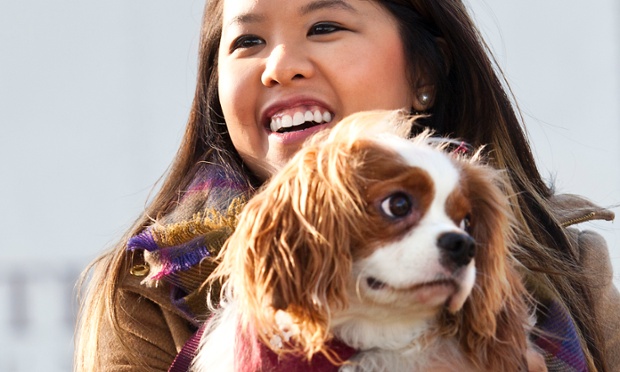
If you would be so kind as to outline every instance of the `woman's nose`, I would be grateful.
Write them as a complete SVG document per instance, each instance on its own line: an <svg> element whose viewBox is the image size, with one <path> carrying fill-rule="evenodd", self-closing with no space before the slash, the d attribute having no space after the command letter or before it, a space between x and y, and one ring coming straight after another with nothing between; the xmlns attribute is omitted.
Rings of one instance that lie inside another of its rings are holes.
<svg viewBox="0 0 620 372"><path fill-rule="evenodd" d="M279 85L286 85L296 80L309 78L313 75L314 69L313 63L308 58L304 52L283 44L281 44L273 48L266 61L264 70L261 77L262 84L268 87Z"/></svg>

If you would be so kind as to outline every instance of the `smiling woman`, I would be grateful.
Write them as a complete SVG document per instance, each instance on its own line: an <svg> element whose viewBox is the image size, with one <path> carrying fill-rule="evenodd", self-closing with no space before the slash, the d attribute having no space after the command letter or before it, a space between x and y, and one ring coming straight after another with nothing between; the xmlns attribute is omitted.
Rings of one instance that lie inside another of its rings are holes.
<svg viewBox="0 0 620 372"><path fill-rule="evenodd" d="M606 370L620 364L620 317L615 309L620 305L620 297L612 282L606 245L598 235L568 227L584 220L611 219L614 214L575 196L555 195L552 188L543 182L499 71L460 0L208 0L204 13L197 87L183 142L173 165L156 197L115 248L92 263L80 314L75 365L77 370L167 370L179 351L210 314L206 301L208 288L203 283L218 264L214 258L235 227L238 215L248 199L293 156L307 138L358 111L377 109L400 109L423 114L418 122L440 135L460 138L474 146L485 146L491 165L505 171L510 181L505 190L520 231L516 255L531 295L536 301L537 326L547 337L533 338L549 370ZM536 358L529 358L531 371L537 368Z"/></svg>
<svg viewBox="0 0 620 372"><path fill-rule="evenodd" d="M410 108L413 101L413 86L406 78L407 65L396 19L384 8L372 1L322 1L318 2L296 1L237 1L224 1L223 8L223 27L218 58L219 97L229 134L235 148L251 171L263 180L283 165L309 136L322 129L332 126L347 115L364 110Z"/></svg>

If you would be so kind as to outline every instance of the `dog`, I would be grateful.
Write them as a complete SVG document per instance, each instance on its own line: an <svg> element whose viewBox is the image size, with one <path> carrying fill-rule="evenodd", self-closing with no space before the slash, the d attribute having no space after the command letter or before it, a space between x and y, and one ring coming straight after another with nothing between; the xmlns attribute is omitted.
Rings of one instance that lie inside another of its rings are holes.
<svg viewBox="0 0 620 372"><path fill-rule="evenodd" d="M458 149L450 151L452 141L433 139L428 130L408 140L415 121L399 111L370 111L349 116L332 128L318 133L251 199L239 217L239 224L219 255L219 265L209 281L223 281L222 297L206 327L193 366L194 371L264 370L261 347L282 360L292 357L311 362L321 355L343 371L526 371L531 304L519 274L519 264L514 257L515 227L501 172L482 162L481 150L466 156ZM355 350L353 357L344 360L329 346L335 340Z"/></svg>

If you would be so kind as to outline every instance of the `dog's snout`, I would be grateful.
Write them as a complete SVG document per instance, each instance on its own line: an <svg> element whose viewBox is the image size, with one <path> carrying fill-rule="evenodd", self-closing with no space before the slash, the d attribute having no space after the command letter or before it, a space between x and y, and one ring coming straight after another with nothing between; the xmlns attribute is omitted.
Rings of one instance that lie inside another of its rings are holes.
<svg viewBox="0 0 620 372"><path fill-rule="evenodd" d="M475 254L475 242L473 238L466 234L454 232L448 232L439 236L437 243L438 246L448 258L448 261L459 266L465 266L472 260Z"/></svg>

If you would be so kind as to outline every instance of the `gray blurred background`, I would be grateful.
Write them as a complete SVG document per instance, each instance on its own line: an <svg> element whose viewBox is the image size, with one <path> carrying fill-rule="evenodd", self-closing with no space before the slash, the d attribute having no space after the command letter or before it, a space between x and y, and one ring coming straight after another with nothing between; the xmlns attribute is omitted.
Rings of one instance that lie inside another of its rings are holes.
<svg viewBox="0 0 620 372"><path fill-rule="evenodd" d="M0 0L0 371L69 371L72 367L72 330L75 314L74 283L83 266L115 242L142 210L152 188L175 154L189 111L194 88L199 28L204 0L128 0L88 1ZM558 191L582 194L606 207L620 204L620 55L620 3L616 0L568 0L470 1L475 18L505 72L523 112L542 172L556 183ZM616 272L615 283L620 286L620 234L616 223L586 223L583 228L595 228L608 239Z"/></svg>

